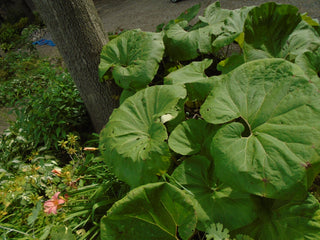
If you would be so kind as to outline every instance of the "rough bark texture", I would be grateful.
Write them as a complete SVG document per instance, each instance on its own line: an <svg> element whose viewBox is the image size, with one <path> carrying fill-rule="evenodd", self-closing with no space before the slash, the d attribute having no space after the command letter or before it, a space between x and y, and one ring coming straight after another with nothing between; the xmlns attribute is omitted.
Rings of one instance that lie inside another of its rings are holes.
<svg viewBox="0 0 320 240"><path fill-rule="evenodd" d="M103 128L114 108L118 106L118 102L115 97L120 91L113 82L105 83L100 82L98 76L98 67L100 60L100 52L103 46L107 43L107 39L104 33L101 22L92 0L34 0L33 1L35 5L48 28L53 39L56 44L77 87L89 113L94 129L98 132Z"/></svg>

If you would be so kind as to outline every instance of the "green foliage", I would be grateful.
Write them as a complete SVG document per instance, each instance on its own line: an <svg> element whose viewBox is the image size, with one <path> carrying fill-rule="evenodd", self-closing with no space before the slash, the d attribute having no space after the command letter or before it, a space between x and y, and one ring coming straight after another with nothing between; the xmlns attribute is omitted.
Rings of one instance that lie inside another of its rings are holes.
<svg viewBox="0 0 320 240"><path fill-rule="evenodd" d="M29 35L25 33L30 33L31 32L25 30L23 34L24 29L29 25L29 21L28 18L21 18L19 21L13 24L11 23L2 23L0 29L0 46L2 50L6 52L14 48L20 47L26 44L31 40L28 39ZM30 29L34 29L34 25L28 28Z"/></svg>
<svg viewBox="0 0 320 240"><path fill-rule="evenodd" d="M65 139L60 141L59 144L72 160L66 165L62 167L60 161L53 156L49 156L47 150L39 151L29 158L27 163L18 160L14 160L7 164L1 162L0 187L0 232L4 238L15 239L24 236L28 239L47 239L50 235L50 239L63 238L68 239L72 238L79 239L96 239L99 233L99 221L107 210L111 207L113 203L122 198L128 191L128 187L117 180L113 174L109 172L102 160L93 153L85 153L79 143L79 139L76 135L68 134ZM62 192L66 201L58 211L57 215L46 215L43 210L44 201L53 196L57 192ZM87 143L91 146L96 146L98 140L94 140Z"/></svg>
<svg viewBox="0 0 320 240"><path fill-rule="evenodd" d="M13 80L9 80L2 85L0 87L7 96L14 95L11 101L14 102L21 98L19 102L19 106L16 111L16 120L1 138L0 147L0 158L8 160L17 159L24 161L35 151L40 148L53 149L58 149L58 141L65 137L70 132L88 132L90 124L89 119L82 101L76 88L69 74L58 69L56 70L49 62L36 60L32 57L26 59L21 56L21 65L16 66L17 72L14 74L17 79L16 83L20 85L15 85ZM27 69L30 68L30 75L21 73ZM22 83L27 83L23 87ZM83 131L86 127L88 131ZM42 67L35 68L40 65ZM14 88L14 92L10 89ZM22 94L18 94L21 90Z"/></svg>
<svg viewBox="0 0 320 240"><path fill-rule="evenodd" d="M164 47L161 34L143 32L140 30L132 30L124 33L113 40L102 49L101 56L101 61L99 67L99 74L101 78L111 67L112 69L112 75L116 83L121 87L125 89L129 89L138 90L144 88L148 84L149 84L155 75L158 69L159 63L162 58Z"/></svg>
<svg viewBox="0 0 320 240"><path fill-rule="evenodd" d="M219 223L215 224L211 224L209 228L208 228L206 232L207 232L206 237L209 240L225 240L229 238L230 237L229 232L229 230L225 228L226 229L223 229L223 225Z"/></svg>
<svg viewBox="0 0 320 240"><path fill-rule="evenodd" d="M201 107L200 112L203 118L208 122L214 124L227 124L217 132L212 143L211 152L215 161L217 176L224 182L241 190L264 197L277 198L304 198L315 177L319 173L320 167L318 146L320 137L319 125L317 120L320 116L318 89L305 78L304 72L296 65L281 59L265 59L245 63L228 74L221 76L221 81L215 87Z"/></svg>
<svg viewBox="0 0 320 240"><path fill-rule="evenodd" d="M215 169L212 161L201 155L193 155L193 156L184 160L181 165L178 166L172 174L173 182L177 183L190 191L190 195L194 198L198 221L197 229L205 231L205 226L210 223L220 222L230 230L237 229L250 223L257 217L257 211L254 200L251 195L231 188L227 185L223 184L214 174Z"/></svg>
<svg viewBox="0 0 320 240"><path fill-rule="evenodd" d="M318 50L313 52L311 51L307 51L297 57L295 61L304 71L310 79L310 81L314 82L317 86L319 89L320 85L319 79L320 73L320 48L318 48Z"/></svg>
<svg viewBox="0 0 320 240"><path fill-rule="evenodd" d="M28 239L42 231L42 227L47 223L45 216L42 210L42 199L45 194L49 194L55 190L53 183L57 179L53 179L51 171L57 164L56 160L53 156L49 156L47 151L46 155L42 150L33 155L35 156L29 158L30 163L24 163L23 161L16 159L5 163L1 162L0 167L1 172L0 177L0 232L3 238L15 239L14 236L24 236Z"/></svg>
<svg viewBox="0 0 320 240"><path fill-rule="evenodd" d="M81 132L82 137L90 130L90 124L82 101L69 74L64 71L59 67L28 53L19 53L9 52L1 60L5 63L1 66L7 77L1 79L0 87L3 104L9 106L16 105L16 120L0 137L0 159L1 179L0 198L1 213L0 230L3 237L13 239L19 236L23 236L27 239L34 239L35 236L44 239L53 234L57 224L53 222L44 214L42 206L45 199L51 197L58 191L68 192L78 185L78 181L82 180L81 184L93 185L97 188L106 179L106 168L101 164L100 172L93 181L90 164L95 161L92 154L86 156L82 153L77 155L74 154L82 151L76 146L77 136L69 132ZM59 149L58 142L66 137L68 142L68 151ZM70 164L63 168L61 178L51 171L60 170L71 158ZM83 196L74 196L68 202L76 205L79 199L83 199ZM57 222L64 221L66 211L57 217ZM89 225L84 228L89 230L92 224L90 216ZM78 178L87 171L86 179ZM94 204L93 199L87 201ZM104 212L109 208L105 208Z"/></svg>
<svg viewBox="0 0 320 240"><path fill-rule="evenodd" d="M244 24L244 56L247 61L263 58L270 57L284 58L292 62L297 56L302 54L307 51L314 51L318 49L320 45L320 41L318 33L308 24L304 21L301 20L301 16L297 13L298 9L290 5L278 5L274 3L272 4L264 4L254 9L248 13L248 16ZM272 17L276 14L279 16L276 20ZM269 24L271 20L273 24Z"/></svg>
<svg viewBox="0 0 320 240"><path fill-rule="evenodd" d="M150 182L155 182L170 166L170 151L165 141L168 137L164 123L165 123L164 116L170 117L170 120L176 118L182 110L179 106L186 95L185 89L180 86L154 86L140 91L133 96L126 99L124 103L111 115L108 125L101 133L101 148L104 159L120 179L134 187ZM130 122L126 121L130 118Z"/></svg>
<svg viewBox="0 0 320 240"><path fill-rule="evenodd" d="M52 78L56 73L56 71L53 67L49 62L50 61L40 60L35 54L31 54L27 52L15 52L11 51L4 56L0 58L0 102L0 106L14 106L16 102L23 98L34 94L38 92L42 92L46 87L48 80Z"/></svg>
<svg viewBox="0 0 320 240"><path fill-rule="evenodd" d="M253 240L252 238L247 235L239 234L234 237L236 238L231 239L230 237L229 230L226 228L220 223L214 224L214 223L207 227L206 232L206 239L209 240Z"/></svg>
<svg viewBox="0 0 320 240"><path fill-rule="evenodd" d="M60 139L65 137L68 132L80 132L80 129L90 125L86 111L78 91L75 86L73 81L68 73L61 73L50 79L44 91L40 91L24 99L27 102L24 107L17 111L17 120L15 124L22 128L24 132L23 133L27 139L29 139L37 145L43 145L49 148L54 146L57 150L57 141Z"/></svg>
<svg viewBox="0 0 320 240"><path fill-rule="evenodd" d="M188 94L188 100L192 102L201 102L205 100L211 89L215 83L216 77L208 77L204 71L211 66L213 62L211 59L204 59L202 62L195 61L179 69L168 74L164 79L164 84L169 85L183 85L186 87Z"/></svg>
<svg viewBox="0 0 320 240"><path fill-rule="evenodd" d="M123 88L120 107L114 111L98 139L87 142L83 148L79 137L88 124L83 105L69 75L60 69L56 70L49 63L19 55L10 54L2 58L0 96L10 95L10 101L3 97L3 104L14 104L21 98L16 122L5 132L0 141L0 230L3 238L20 239L209 239L220 240L285 239L319 239L320 231L319 176L320 171L319 76L319 25L317 21L298 13L294 6L270 3L233 10L222 9L217 1L208 7L200 21L193 25L189 23L199 12L199 4L188 10L175 19L159 27L159 33L146 33L140 30L128 30L110 41L103 49L101 56L100 75L105 80L114 81ZM45 215L43 204L59 194L61 205L56 206L57 214ZM241 50L229 56L227 49L235 47ZM25 94L14 83L14 79L29 92ZM33 77L23 79L23 72L33 72ZM98 143L102 155L87 150L96 150ZM68 155L68 162L61 158L61 153Z"/></svg>
<svg viewBox="0 0 320 240"><path fill-rule="evenodd" d="M280 240L293 239L316 239L319 237L320 217L320 211L319 202L311 195L309 195L302 201L297 202L293 201L289 202L285 201L268 199L262 199L260 214L259 218L251 224L243 229L239 230L239 232L248 234L252 236L256 239L266 240L275 238Z"/></svg>
<svg viewBox="0 0 320 240"><path fill-rule="evenodd" d="M164 43L165 52L157 74L145 89L129 92L127 87L123 86L125 95L119 108L115 110L100 137L100 148L103 160L113 173L131 187L130 193L120 201L116 202L101 221L102 239L154 238L163 239L185 239L191 236L179 234L183 224L174 227L180 236L162 237L163 230L172 228L162 222L171 222L177 212L186 218L183 222L192 222L197 218L197 231L203 231L206 239L317 239L320 233L319 202L308 192L320 170L320 132L319 63L320 36L317 30L318 22L299 14L295 6L270 3L233 10L222 9L218 1L208 7L198 23L191 27L188 22L196 15L197 7L187 10L183 16L158 27ZM174 210L163 199L162 194L172 197L179 195L171 191L173 185L181 189L187 202L190 198L195 211L194 216L186 216L190 206L181 205ZM117 49L126 49L126 38L120 35L116 41L110 41L105 48L117 45ZM224 48L237 44L240 51L229 56L223 53ZM132 79L123 71L127 86L136 81L134 75ZM147 50L149 55L153 55L148 47L140 45L136 52ZM156 190L160 186L166 186L171 189ZM162 207L166 209L165 213L159 212ZM128 53L120 58L130 57ZM171 114L174 107L177 112Z"/></svg>
<svg viewBox="0 0 320 240"><path fill-rule="evenodd" d="M117 202L108 212L107 216L101 219L101 239L157 239L161 240L178 239L178 235L183 240L189 239L194 233L196 225L196 217L194 214L194 208L191 201L185 193L177 188L168 183L154 183L138 187L128 193L126 197ZM137 229L143 229L143 231L137 231Z"/></svg>
<svg viewBox="0 0 320 240"><path fill-rule="evenodd" d="M171 149L175 152L182 155L187 155L200 154L206 156L210 159L210 146L212 137L216 134L216 132L220 127L208 123L200 119L189 119L184 121L175 128L172 132L168 140L168 144Z"/></svg>

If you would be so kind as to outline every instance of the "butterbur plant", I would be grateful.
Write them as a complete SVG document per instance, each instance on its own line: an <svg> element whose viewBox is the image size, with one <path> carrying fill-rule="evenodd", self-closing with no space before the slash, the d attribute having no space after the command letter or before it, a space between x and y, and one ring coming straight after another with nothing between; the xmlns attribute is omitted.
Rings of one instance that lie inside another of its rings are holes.
<svg viewBox="0 0 320 240"><path fill-rule="evenodd" d="M101 220L101 239L196 239L200 232L209 239L320 239L320 204L309 190L320 171L320 133L319 56L320 42L318 21L300 14L295 6L281 5L272 2L234 10L221 9L219 1L208 7L196 25L190 25L189 21L198 14L199 6L189 9L177 19L161 27L162 31L154 35L137 30L130 30L108 43L101 54L100 75L111 73L116 83L124 89L120 107L114 111L100 135L100 150L105 163L116 176L131 187L131 191L122 199L116 202ZM216 57L230 45L236 45L242 50L221 60ZM114 61L112 53L122 53L117 57L121 62ZM171 72L160 81L162 74L158 71ZM122 50L135 48L133 57L130 53Z"/></svg>

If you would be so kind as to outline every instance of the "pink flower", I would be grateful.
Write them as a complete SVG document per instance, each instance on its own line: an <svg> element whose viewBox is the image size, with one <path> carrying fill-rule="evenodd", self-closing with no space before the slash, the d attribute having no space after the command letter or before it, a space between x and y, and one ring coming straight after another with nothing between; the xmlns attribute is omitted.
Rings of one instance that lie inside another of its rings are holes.
<svg viewBox="0 0 320 240"><path fill-rule="evenodd" d="M61 208L61 204L65 203L65 200L63 198L59 197L60 192L56 192L53 197L49 200L44 203L44 212L48 214L57 214L57 209Z"/></svg>

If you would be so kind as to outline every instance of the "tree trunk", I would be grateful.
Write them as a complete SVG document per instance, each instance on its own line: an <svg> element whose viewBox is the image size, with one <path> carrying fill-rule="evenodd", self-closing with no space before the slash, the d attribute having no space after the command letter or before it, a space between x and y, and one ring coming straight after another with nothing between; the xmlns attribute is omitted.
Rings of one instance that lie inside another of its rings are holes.
<svg viewBox="0 0 320 240"><path fill-rule="evenodd" d="M103 30L101 21L98 15L92 0L33 0L35 5L48 28L53 40L56 44L77 87L89 113L95 131L100 132L108 120L114 108L118 106L118 100L114 97L119 94L120 90L112 81L101 83L98 76L98 67L100 60L100 52L103 46L108 42Z"/></svg>
<svg viewBox="0 0 320 240"><path fill-rule="evenodd" d="M33 13L34 9L35 11L35 7L32 0L24 0L25 3Z"/></svg>

